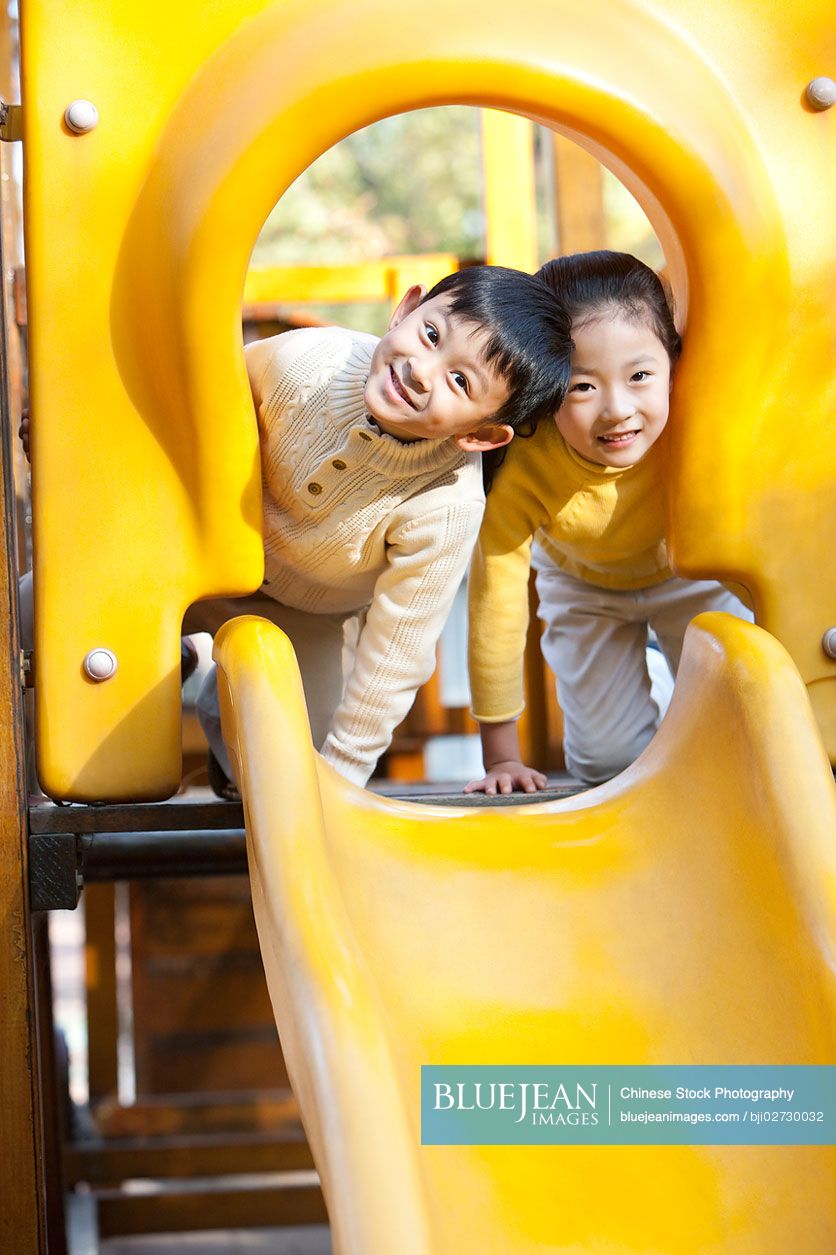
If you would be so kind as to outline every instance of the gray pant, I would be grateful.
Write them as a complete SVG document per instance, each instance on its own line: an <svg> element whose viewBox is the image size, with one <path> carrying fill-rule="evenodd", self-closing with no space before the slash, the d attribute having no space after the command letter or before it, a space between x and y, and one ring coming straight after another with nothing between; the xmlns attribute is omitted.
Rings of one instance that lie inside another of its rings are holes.
<svg viewBox="0 0 836 1255"><path fill-rule="evenodd" d="M282 605L263 593L257 592L247 597L216 599L196 603L187 611L183 625L184 635L207 631L213 636L224 622L239 615L252 614L270 620L287 634L294 648L302 677L314 745L318 748L322 745L343 692L344 674L353 652L352 645L358 618L356 614L310 614ZM216 669L213 665L202 684L196 703L199 720L213 752L228 776L232 774L221 731Z"/></svg>
<svg viewBox="0 0 836 1255"><path fill-rule="evenodd" d="M652 629L674 676L678 667L685 630L691 619L703 611L720 610L752 622L752 613L724 586L714 581L691 581L674 577L654 586L635 590L608 590L567 575L535 544L532 553L541 617L547 625L540 641L544 657L557 678L558 696L564 719L564 747L567 769L584 783L597 784L612 778L634 761L649 743L661 719L659 707L652 696L647 663L648 630Z"/></svg>

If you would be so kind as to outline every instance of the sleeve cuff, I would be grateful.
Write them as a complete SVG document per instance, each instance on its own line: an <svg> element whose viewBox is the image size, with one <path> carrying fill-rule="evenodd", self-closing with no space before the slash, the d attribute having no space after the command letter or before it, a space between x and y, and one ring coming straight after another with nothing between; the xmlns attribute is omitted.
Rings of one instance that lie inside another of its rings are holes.
<svg viewBox="0 0 836 1255"><path fill-rule="evenodd" d="M360 787L365 787L373 771L374 763L370 763L359 760L356 756L349 753L338 743L331 733L329 733L320 751L321 756L345 778Z"/></svg>
<svg viewBox="0 0 836 1255"><path fill-rule="evenodd" d="M473 719L480 723L489 724L494 724L511 721L519 718L522 714L525 708L524 702L515 709L507 713L497 714L483 714L477 713L475 709L471 708L471 715Z"/></svg>

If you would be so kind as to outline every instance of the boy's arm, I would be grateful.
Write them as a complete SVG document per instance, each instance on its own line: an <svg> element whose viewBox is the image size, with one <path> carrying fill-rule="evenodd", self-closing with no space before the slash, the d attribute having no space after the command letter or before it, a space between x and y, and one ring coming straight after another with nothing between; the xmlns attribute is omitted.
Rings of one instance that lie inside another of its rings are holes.
<svg viewBox="0 0 836 1255"><path fill-rule="evenodd" d="M357 645L353 665L321 754L346 777L361 785L369 779L378 759L391 741L392 732L409 710L418 689L434 670L436 645L465 572L482 514L482 501L475 499L446 505L422 517L409 520L393 528L388 537L388 565L377 579L373 596Z"/></svg>

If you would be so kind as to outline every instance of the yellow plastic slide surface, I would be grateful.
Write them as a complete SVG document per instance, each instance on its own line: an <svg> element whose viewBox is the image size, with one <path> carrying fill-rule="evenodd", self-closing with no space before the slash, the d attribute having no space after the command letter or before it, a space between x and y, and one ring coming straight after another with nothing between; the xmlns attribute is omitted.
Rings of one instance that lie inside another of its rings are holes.
<svg viewBox="0 0 836 1255"><path fill-rule="evenodd" d="M571 1255L829 1255L836 1247L832 1151L813 1147L420 1147L419 1072L421 1064L809 1064L833 1062L836 892L836 808L832 778L803 684L786 652L765 631L720 614L703 615L690 627L673 703L658 736L634 766L608 785L564 802L501 809L454 809L384 801L345 782L312 751L297 668L287 638L263 621L243 617L226 626L217 640L225 732L245 800L253 894L264 960L288 1065L323 1182L340 1255Z"/></svg>

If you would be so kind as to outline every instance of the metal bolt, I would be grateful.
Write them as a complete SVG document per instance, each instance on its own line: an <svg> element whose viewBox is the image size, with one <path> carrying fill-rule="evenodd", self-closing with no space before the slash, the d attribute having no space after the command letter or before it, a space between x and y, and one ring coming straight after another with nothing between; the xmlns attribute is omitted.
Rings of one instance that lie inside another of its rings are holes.
<svg viewBox="0 0 836 1255"><path fill-rule="evenodd" d="M33 651L20 650L20 665L21 687L25 689L33 687L34 678L33 675Z"/></svg>
<svg viewBox="0 0 836 1255"><path fill-rule="evenodd" d="M96 647L87 653L83 661L83 668L88 677L97 682L101 682L110 678L115 674L118 664L116 656L111 650L104 647Z"/></svg>
<svg viewBox="0 0 836 1255"><path fill-rule="evenodd" d="M832 659L836 660L836 627L832 627L826 630L822 638L822 646L825 654Z"/></svg>
<svg viewBox="0 0 836 1255"><path fill-rule="evenodd" d="M836 81L829 77L821 76L811 80L806 89L806 97L809 104L817 110L826 110L836 104Z"/></svg>
<svg viewBox="0 0 836 1255"><path fill-rule="evenodd" d="M94 104L87 100L79 99L70 103L65 110L64 119L68 128L75 134L84 134L94 129L98 122L99 118L98 112Z"/></svg>

